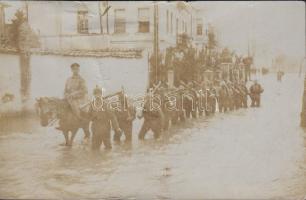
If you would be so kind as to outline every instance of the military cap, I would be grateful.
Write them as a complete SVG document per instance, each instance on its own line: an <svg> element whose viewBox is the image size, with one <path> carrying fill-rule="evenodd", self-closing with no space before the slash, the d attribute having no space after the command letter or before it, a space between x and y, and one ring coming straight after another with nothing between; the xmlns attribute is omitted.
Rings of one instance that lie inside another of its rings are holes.
<svg viewBox="0 0 306 200"><path fill-rule="evenodd" d="M81 66L77 63L73 63L71 66L71 68L75 68L75 67L79 68Z"/></svg>

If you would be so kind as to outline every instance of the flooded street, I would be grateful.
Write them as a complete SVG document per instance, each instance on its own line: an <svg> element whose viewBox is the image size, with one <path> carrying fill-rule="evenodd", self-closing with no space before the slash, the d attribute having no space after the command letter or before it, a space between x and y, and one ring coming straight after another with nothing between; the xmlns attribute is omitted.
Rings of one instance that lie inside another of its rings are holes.
<svg viewBox="0 0 306 200"><path fill-rule="evenodd" d="M299 126L303 88L303 79L296 74L286 74L282 82L277 82L275 73L260 78L260 82L265 90L262 97L262 106L258 108L248 108L226 113L216 113L215 116L199 118L171 128L158 142L153 140L151 133L146 141L140 143L137 139L137 134L142 121L134 121L133 146L115 145L110 153L102 149L97 153L92 152L89 146L80 144L84 133L79 132L72 148L60 146L64 139L63 135L59 133L52 127L47 128L41 127L36 119L16 119L16 124L1 122L0 145L0 198L123 198L133 198L142 199L146 198L169 199L205 199L217 198L235 199L300 198L306 196L306 132Z"/></svg>

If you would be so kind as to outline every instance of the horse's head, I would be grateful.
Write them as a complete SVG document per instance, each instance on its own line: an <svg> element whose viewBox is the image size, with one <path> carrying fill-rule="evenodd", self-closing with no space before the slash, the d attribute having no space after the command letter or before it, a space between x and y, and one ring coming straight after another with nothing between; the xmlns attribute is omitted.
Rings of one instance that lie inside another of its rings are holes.
<svg viewBox="0 0 306 200"><path fill-rule="evenodd" d="M46 97L36 98L36 107L37 113L40 118L40 124L45 127L46 125L47 127L50 123L52 121L56 119L56 106L54 102L50 98Z"/></svg>

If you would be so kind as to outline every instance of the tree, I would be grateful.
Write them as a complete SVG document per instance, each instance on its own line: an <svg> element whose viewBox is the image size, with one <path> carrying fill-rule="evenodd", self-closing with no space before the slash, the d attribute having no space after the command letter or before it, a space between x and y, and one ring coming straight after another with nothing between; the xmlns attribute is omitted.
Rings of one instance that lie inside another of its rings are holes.
<svg viewBox="0 0 306 200"><path fill-rule="evenodd" d="M21 10L17 10L16 14L15 12L15 17L12 21L12 27L10 31L11 39L10 37L12 46L16 48L17 52L19 53L20 69L20 90L22 101L24 102L29 99L30 93L31 74L30 65L30 49L34 47L39 47L39 42L38 38L34 33L30 27L28 23L27 19L24 14Z"/></svg>

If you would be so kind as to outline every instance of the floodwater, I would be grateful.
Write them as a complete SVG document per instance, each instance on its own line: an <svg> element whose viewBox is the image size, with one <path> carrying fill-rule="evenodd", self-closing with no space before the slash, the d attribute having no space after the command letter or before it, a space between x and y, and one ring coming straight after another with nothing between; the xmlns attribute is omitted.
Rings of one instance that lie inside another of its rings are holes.
<svg viewBox="0 0 306 200"><path fill-rule="evenodd" d="M258 108L243 109L226 114L218 113L214 116L192 120L174 127L170 131L165 133L161 140L155 141L150 134L146 141L142 142L137 141L137 132L142 121L135 121L133 145L114 145L113 151L109 152L102 150L96 153L92 152L89 147L80 143L84 133L79 132L72 148L65 147L58 145L64 141L64 137L51 127L47 128L40 127L38 119L17 119L13 122L2 122L0 138L0 198L63 198L78 199L82 198L167 199L210 199L215 198L222 199L265 199L269 198L302 199L306 194L306 132L299 126L303 88L303 78L299 78L297 74L286 74L282 82L277 82L275 73L261 77L260 82L264 87L265 91L262 97L262 106Z"/></svg>

